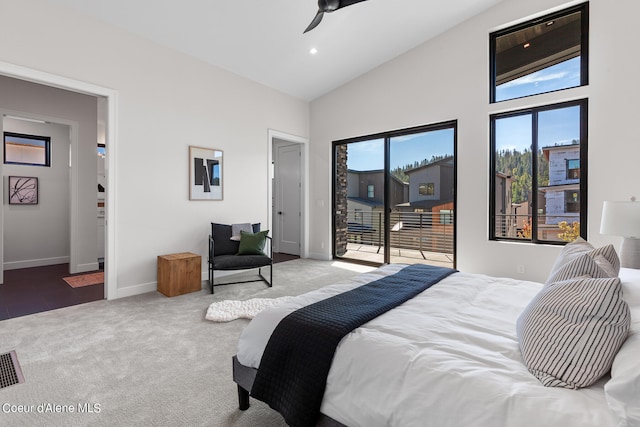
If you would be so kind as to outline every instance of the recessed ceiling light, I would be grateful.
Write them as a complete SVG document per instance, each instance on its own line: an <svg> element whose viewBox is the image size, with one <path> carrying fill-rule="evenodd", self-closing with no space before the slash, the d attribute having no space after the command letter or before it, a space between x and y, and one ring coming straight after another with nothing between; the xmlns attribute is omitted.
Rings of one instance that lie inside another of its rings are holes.
<svg viewBox="0 0 640 427"><path fill-rule="evenodd" d="M309 52L311 55L315 55L318 51L315 47L313 49L312 47L309 51Z"/></svg>
<svg viewBox="0 0 640 427"><path fill-rule="evenodd" d="M529 44L528 42L524 44L523 47L526 48L530 47L530 42Z"/></svg>

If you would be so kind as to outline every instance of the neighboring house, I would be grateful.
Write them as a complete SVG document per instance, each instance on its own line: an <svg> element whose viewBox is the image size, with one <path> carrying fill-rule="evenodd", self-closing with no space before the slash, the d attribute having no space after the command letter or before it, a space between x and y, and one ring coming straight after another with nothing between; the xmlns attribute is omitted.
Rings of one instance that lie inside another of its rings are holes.
<svg viewBox="0 0 640 427"><path fill-rule="evenodd" d="M380 170L359 171L353 170L348 170L347 186L348 208L349 213L357 211L369 211L378 210L382 211L384 203L384 172ZM391 201L390 205L395 206L403 203L408 200L409 190L408 185L394 176L392 176L390 192Z"/></svg>
<svg viewBox="0 0 640 427"><path fill-rule="evenodd" d="M543 154L549 163L549 186L538 188L545 196L546 224L556 225L561 221L566 221L570 223L574 221L579 221L580 213L580 193L579 189L580 175L580 144L573 144L548 147L542 148Z"/></svg>
<svg viewBox="0 0 640 427"><path fill-rule="evenodd" d="M391 239L392 246L396 247L443 252L452 252L451 237L453 233L453 187L454 177L453 158L448 158L434 163L409 170L405 172L409 177L409 184L392 175L390 186L390 195L392 232ZM384 186L384 172L380 170L361 171L347 170L347 192L348 230L351 241L374 245L379 245L383 238Z"/></svg>
<svg viewBox="0 0 640 427"><path fill-rule="evenodd" d="M515 212L520 205L512 203L512 184L513 180L511 176L500 172L496 172L495 177L496 182L494 200L496 212L496 235L503 237L508 237L513 238L517 237L518 218ZM527 212L523 210L521 212Z"/></svg>
<svg viewBox="0 0 640 427"><path fill-rule="evenodd" d="M541 217L545 220L537 225L543 239L548 240L559 240L558 235L561 231L556 225L563 220L571 223L580 219L580 194L579 190L580 172L580 145L576 144L545 147L541 150L549 165L549 185L539 187L537 204ZM496 209L496 234L502 237L517 238L523 227L523 223L530 215L531 206L528 201L516 204L512 202L512 180L511 176L498 172L495 177L496 183L495 205ZM528 200L533 199L529 191Z"/></svg>
<svg viewBox="0 0 640 427"><path fill-rule="evenodd" d="M395 205L405 212L432 212L440 209L441 205L452 203L454 198L454 161L452 156L420 167L404 171L409 177L409 184L408 201L400 205Z"/></svg>
<svg viewBox="0 0 640 427"><path fill-rule="evenodd" d="M367 241L372 240L381 241L381 236L384 207L384 170L373 170L365 171L347 170L347 196L348 230L350 234L359 236L359 241ZM391 205L395 206L404 202L408 199L409 190L408 185L392 175L390 186Z"/></svg>
<svg viewBox="0 0 640 427"><path fill-rule="evenodd" d="M408 201L396 206L401 212L392 231L398 231L391 234L392 244L398 247L405 247L436 252L453 253L452 239L454 228L453 224L454 194L454 157L449 157L423 166L404 171L409 178Z"/></svg>

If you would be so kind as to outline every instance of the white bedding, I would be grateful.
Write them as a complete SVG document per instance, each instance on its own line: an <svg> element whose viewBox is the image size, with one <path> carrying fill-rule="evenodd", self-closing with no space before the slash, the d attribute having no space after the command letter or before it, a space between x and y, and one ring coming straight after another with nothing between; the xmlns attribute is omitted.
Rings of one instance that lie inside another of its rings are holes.
<svg viewBox="0 0 640 427"><path fill-rule="evenodd" d="M606 377L590 387L577 390L545 387L527 371L521 357L515 330L516 319L543 284L464 273L455 273L411 300L360 327L345 337L338 347L328 378L321 412L348 426L542 426L546 427L589 426L607 427L616 425L603 393ZM238 361L244 365L257 368L270 334L281 319L295 309L386 275L394 273L405 266L396 264L359 276L355 280L326 287L300 296L259 313L242 333L238 345Z"/></svg>

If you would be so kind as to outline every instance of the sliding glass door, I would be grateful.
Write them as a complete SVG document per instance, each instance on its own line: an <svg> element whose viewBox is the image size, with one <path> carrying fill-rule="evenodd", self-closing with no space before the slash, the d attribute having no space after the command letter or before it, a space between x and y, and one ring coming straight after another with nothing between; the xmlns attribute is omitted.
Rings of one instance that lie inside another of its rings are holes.
<svg viewBox="0 0 640 427"><path fill-rule="evenodd" d="M455 172L456 122L446 122L441 124L426 126L342 141L334 142L333 218L334 258L377 264L393 262L404 263L421 263L450 266L455 265Z"/></svg>
<svg viewBox="0 0 640 427"><path fill-rule="evenodd" d="M335 159L334 224L334 255L339 258L351 258L370 263L381 264L385 262L385 226L386 220L385 209L386 199L385 184L386 180L385 163L385 139L378 138L334 145Z"/></svg>

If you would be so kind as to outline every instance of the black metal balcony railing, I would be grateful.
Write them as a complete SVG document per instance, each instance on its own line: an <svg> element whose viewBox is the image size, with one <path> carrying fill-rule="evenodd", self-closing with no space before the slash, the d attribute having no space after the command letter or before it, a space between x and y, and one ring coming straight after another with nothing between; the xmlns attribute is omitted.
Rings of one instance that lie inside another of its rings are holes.
<svg viewBox="0 0 640 427"><path fill-rule="evenodd" d="M538 239L550 241L570 241L574 239L567 238L572 235L571 231L567 231L567 226L571 227L574 222L579 222L579 216L576 214L552 214L548 215L538 215L538 221L537 225L538 231ZM496 215L495 234L495 238L508 238L528 240L531 239L531 216L527 214L520 214L516 215L510 214ZM564 229L558 225L563 221L567 223ZM579 223L577 226L577 232L579 232ZM562 238L566 234L567 237Z"/></svg>
<svg viewBox="0 0 640 427"><path fill-rule="evenodd" d="M390 239L391 248L406 249L453 254L454 232L453 215L450 210L445 213L415 212L391 212L390 217L390 224L391 228ZM348 243L354 243L382 247L384 239L383 229L384 225L383 212L348 211L348 224L347 235Z"/></svg>

